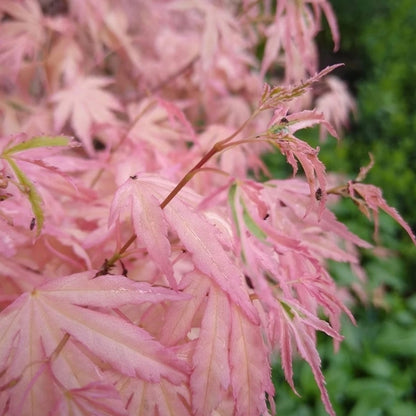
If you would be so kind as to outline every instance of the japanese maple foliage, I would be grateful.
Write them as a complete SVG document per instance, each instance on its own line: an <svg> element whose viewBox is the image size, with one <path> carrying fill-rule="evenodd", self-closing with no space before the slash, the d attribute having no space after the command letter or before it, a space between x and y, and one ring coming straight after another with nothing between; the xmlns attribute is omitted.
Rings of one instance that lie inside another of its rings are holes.
<svg viewBox="0 0 416 416"><path fill-rule="evenodd" d="M342 83L331 75L332 67L319 71L314 39L326 17L337 49L340 40L335 17L328 0L219 1L163 0L1 0L0 13L0 414L13 416L66 415L231 415L252 416L274 414L271 360L278 353L284 374L294 391L292 360L297 354L310 364L328 414L335 415L326 388L316 344L316 331L324 332L339 345L341 313L354 319L344 303L345 295L327 271L327 260L346 262L359 271L359 249L372 246L349 231L330 210L330 198L350 197L365 215L377 217L379 207L397 220L416 242L404 219L384 201L380 190L362 182L370 166L363 169L354 181L334 184L319 157L319 150L295 136L300 129L320 125L322 137L346 125L353 103ZM277 150L293 169L293 178L259 181L260 174L268 175L260 154Z"/></svg>

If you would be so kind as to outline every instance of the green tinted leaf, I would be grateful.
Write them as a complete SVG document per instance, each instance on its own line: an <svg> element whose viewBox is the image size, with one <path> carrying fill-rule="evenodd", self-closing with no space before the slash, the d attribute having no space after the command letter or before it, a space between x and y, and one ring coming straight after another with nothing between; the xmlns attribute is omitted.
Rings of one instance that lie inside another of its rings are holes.
<svg viewBox="0 0 416 416"><path fill-rule="evenodd" d="M13 159L9 157L5 157L5 158L14 172L24 193L26 193L31 204L33 213L36 220L37 234L38 236L43 225L44 220L44 216L43 211L41 206L43 201L41 196L37 191L35 186L18 166Z"/></svg>
<svg viewBox="0 0 416 416"><path fill-rule="evenodd" d="M237 214L236 211L235 201L235 197L237 186L235 183L230 187L228 194L228 201L230 206L233 219L235 226L236 226L238 235L240 235L240 231Z"/></svg>
<svg viewBox="0 0 416 416"><path fill-rule="evenodd" d="M243 214L244 222L251 233L256 237L261 240L266 240L267 236L267 234L261 229L258 226L248 212L244 203L243 204Z"/></svg>
<svg viewBox="0 0 416 416"><path fill-rule="evenodd" d="M66 146L70 143L71 139L69 137L61 136L56 136L52 137L48 136L41 136L37 137L34 137L28 140L22 142L14 146L7 149L3 152L4 156L9 155L26 150L41 147L47 147Z"/></svg>

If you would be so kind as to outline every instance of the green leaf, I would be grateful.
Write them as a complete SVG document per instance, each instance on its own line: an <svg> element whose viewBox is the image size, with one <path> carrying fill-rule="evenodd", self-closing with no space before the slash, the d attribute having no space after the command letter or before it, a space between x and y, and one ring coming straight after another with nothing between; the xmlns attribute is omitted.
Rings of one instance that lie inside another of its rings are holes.
<svg viewBox="0 0 416 416"><path fill-rule="evenodd" d="M240 235L240 229L237 216L235 202L235 196L237 188L237 185L234 183L230 188L228 194L228 201L231 209L233 220L237 230L238 235Z"/></svg>
<svg viewBox="0 0 416 416"><path fill-rule="evenodd" d="M43 211L41 206L43 202L41 195L39 194L34 185L19 167L13 159L9 157L5 157L5 158L14 172L24 193L26 193L31 204L32 208L36 221L37 235L39 235L43 225L44 221L44 216Z"/></svg>
<svg viewBox="0 0 416 416"><path fill-rule="evenodd" d="M56 136L52 137L48 136L38 136L22 142L12 147L8 148L7 147L3 153L3 156L11 155L12 154L26 150L41 147L47 147L66 146L71 142L71 138L64 136Z"/></svg>
<svg viewBox="0 0 416 416"><path fill-rule="evenodd" d="M245 205L243 201L242 200L243 212L243 216L244 222L251 233L260 240L264 240L263 241L267 239L267 235L255 222L248 212Z"/></svg>

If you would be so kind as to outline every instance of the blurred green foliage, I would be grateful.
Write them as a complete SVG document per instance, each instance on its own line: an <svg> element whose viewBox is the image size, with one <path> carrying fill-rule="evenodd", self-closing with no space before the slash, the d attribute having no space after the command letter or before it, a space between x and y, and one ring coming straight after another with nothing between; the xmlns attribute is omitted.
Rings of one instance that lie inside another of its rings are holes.
<svg viewBox="0 0 416 416"><path fill-rule="evenodd" d="M416 139L416 24L416 2L412 0L368 0L364 2L360 0L331 0L339 20L342 41L341 48L342 52L324 56L324 65L337 62L346 62L339 74L342 78L346 79L356 96L358 107L358 116L343 139L342 148L336 151L337 158L328 157L328 169L337 169L341 166L352 175L362 166L368 164L368 152L372 153L376 162L366 181L381 187L384 195L389 204L396 207L412 228L416 231ZM405 233L397 226L397 237L402 243L399 248L400 255L405 264L407 276L413 277L413 272L416 268L416 252ZM321 37L322 51L328 51L332 47L326 30ZM416 288L412 278L408 289L413 292Z"/></svg>
<svg viewBox="0 0 416 416"><path fill-rule="evenodd" d="M340 143L330 138L324 143L318 143L317 130L306 131L304 138L312 145L321 147L320 157L330 171L341 172L354 179L360 167L368 164L370 151L377 162L364 181L381 187L388 203L396 208L416 231L416 114L416 2L412 0L331 0L339 22L342 40L340 53L327 53L332 47L328 29L323 31L319 38L323 66L344 61L345 66L337 71L337 75L346 80L357 99L358 115ZM383 306L369 302L363 305L358 301L352 308L358 326L345 320L343 327L344 340L338 353L334 353L331 340L322 335L318 339L328 391L338 416L399 416L416 415L416 278L416 250L407 234L387 215L380 214L380 243L390 250L391 256L379 258L366 251L362 251L362 260L369 279L364 288L370 298L378 286L384 289ZM294 365L295 385L302 398L296 397L284 379L278 362L273 371L276 390L277 413L286 416L316 416L326 415L311 371L306 363L298 361ZM372 226L350 201L343 201L336 209L337 216L363 238L372 241ZM330 264L331 273L340 284L348 286L355 278L346 264ZM276 176L281 177L290 172L281 155L266 155L266 162Z"/></svg>

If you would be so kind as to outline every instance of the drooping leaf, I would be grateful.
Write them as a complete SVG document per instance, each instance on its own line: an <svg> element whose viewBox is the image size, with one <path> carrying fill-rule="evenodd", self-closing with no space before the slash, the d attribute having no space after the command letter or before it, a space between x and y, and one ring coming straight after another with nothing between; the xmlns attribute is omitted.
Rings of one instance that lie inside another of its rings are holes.
<svg viewBox="0 0 416 416"><path fill-rule="evenodd" d="M292 346L296 346L297 350L305 361L310 365L316 382L321 393L321 398L326 410L331 416L336 416L331 403L329 397L325 384L325 379L321 369L321 360L316 345L315 331L313 329L324 331L326 333L339 338L339 336L328 324L309 314L305 314L305 310L301 308L299 310L299 305L287 299L281 299L279 311L276 315L276 336L280 345L282 362L286 378L289 384L294 388L293 380L292 359Z"/></svg>
<svg viewBox="0 0 416 416"><path fill-rule="evenodd" d="M362 212L369 217L367 209L370 209L373 214L375 226L375 236L377 239L378 227L378 210L381 209L393 218L397 223L401 225L411 238L414 244L416 244L416 238L414 233L410 227L397 211L395 208L389 206L382 195L382 191L376 186L357 182L349 182L348 189L350 194L357 203ZM354 196L358 194L359 198L364 202L362 203Z"/></svg>

